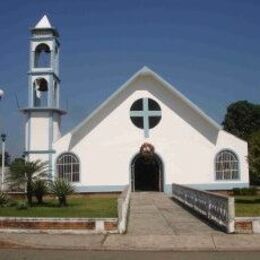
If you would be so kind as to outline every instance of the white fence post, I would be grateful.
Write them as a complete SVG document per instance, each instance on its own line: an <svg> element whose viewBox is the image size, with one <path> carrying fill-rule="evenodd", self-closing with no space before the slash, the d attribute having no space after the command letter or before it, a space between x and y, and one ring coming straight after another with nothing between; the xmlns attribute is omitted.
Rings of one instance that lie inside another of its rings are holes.
<svg viewBox="0 0 260 260"><path fill-rule="evenodd" d="M124 190L118 199L118 227L119 233L125 233L127 226L127 222L128 214L130 199L131 189L129 185L124 189Z"/></svg>
<svg viewBox="0 0 260 260"><path fill-rule="evenodd" d="M233 233L235 230L235 204L234 197L229 197L228 200L228 223L227 232L229 233Z"/></svg>

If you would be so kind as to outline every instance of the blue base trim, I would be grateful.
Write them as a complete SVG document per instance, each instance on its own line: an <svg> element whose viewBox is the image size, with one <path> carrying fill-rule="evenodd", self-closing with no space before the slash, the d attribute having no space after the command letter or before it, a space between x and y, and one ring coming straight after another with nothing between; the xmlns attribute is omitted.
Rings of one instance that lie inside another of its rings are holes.
<svg viewBox="0 0 260 260"><path fill-rule="evenodd" d="M93 185L89 186L74 186L76 192L119 192L123 191L126 186L127 185L103 185L105 186L100 185L96 186L97 185Z"/></svg>
<svg viewBox="0 0 260 260"><path fill-rule="evenodd" d="M249 187L249 183L238 183L232 182L234 183L221 183L203 184L182 184L184 185L195 189L202 190L232 190L234 188L245 188Z"/></svg>
<svg viewBox="0 0 260 260"><path fill-rule="evenodd" d="M74 186L76 192L119 192L123 191L127 184L125 185L101 185L95 186L97 185L85 186ZM171 184L168 184L164 185L164 193L169 194L173 193L172 192L172 188Z"/></svg>
<svg viewBox="0 0 260 260"><path fill-rule="evenodd" d="M234 188L240 188L249 187L249 183L214 183L212 184L183 184L186 186L200 190L230 190ZM76 193L77 192L119 192L123 191L127 184L125 185L104 185L78 186L74 185ZM164 187L164 193L168 194L172 194L172 185L170 184L165 184Z"/></svg>
<svg viewBox="0 0 260 260"><path fill-rule="evenodd" d="M172 194L172 185L170 184L165 184L164 187L164 193L168 194Z"/></svg>

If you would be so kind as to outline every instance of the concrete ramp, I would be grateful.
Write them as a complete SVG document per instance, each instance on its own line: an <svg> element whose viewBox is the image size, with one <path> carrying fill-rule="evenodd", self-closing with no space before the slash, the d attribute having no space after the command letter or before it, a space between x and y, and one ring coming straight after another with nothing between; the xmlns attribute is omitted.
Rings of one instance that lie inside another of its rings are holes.
<svg viewBox="0 0 260 260"><path fill-rule="evenodd" d="M171 199L164 193L152 192L140 192L131 194L130 211L127 233L135 235L162 235L195 234L193 235L199 234L222 233L222 232L215 229L188 211Z"/></svg>

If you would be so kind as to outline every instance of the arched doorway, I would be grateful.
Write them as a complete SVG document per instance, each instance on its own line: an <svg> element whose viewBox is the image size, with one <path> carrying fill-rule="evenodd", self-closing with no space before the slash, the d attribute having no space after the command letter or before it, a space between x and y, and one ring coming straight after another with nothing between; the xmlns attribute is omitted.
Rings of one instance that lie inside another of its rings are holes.
<svg viewBox="0 0 260 260"><path fill-rule="evenodd" d="M136 155L132 161L131 166L131 183L132 191L154 191L163 192L163 171L162 162L158 155L154 154L153 155L153 156L148 158L139 153L140 154Z"/></svg>

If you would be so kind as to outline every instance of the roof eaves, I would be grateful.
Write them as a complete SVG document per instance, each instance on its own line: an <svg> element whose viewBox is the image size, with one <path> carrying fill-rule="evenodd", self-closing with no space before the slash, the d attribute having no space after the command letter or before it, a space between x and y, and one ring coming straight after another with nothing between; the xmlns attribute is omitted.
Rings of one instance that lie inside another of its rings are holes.
<svg viewBox="0 0 260 260"><path fill-rule="evenodd" d="M73 135L76 132L82 127L92 118L104 107L112 100L118 95L131 83L139 76L142 75L147 75L151 74L152 75L168 89L168 90L176 95L195 111L199 114L207 121L217 129L220 130L222 129L222 126L217 123L216 121L211 118L197 106L191 101L187 98L172 85L169 83L156 73L147 67L145 65L143 68L138 71L131 77L122 85L109 97L102 103L80 123L69 132Z"/></svg>
<svg viewBox="0 0 260 260"><path fill-rule="evenodd" d="M171 84L165 80L163 78L153 71L150 70L154 77L158 79L161 83L182 100L195 111L199 114L207 121L215 127L220 130L223 129L221 128L223 127L210 117L202 110L190 100L186 97Z"/></svg>
<svg viewBox="0 0 260 260"><path fill-rule="evenodd" d="M84 125L93 117L104 107L112 100L118 95L132 82L139 76L140 72L141 71L138 71L131 77L122 85L110 96L102 103L91 113L80 123L70 131L72 135L76 132Z"/></svg>

